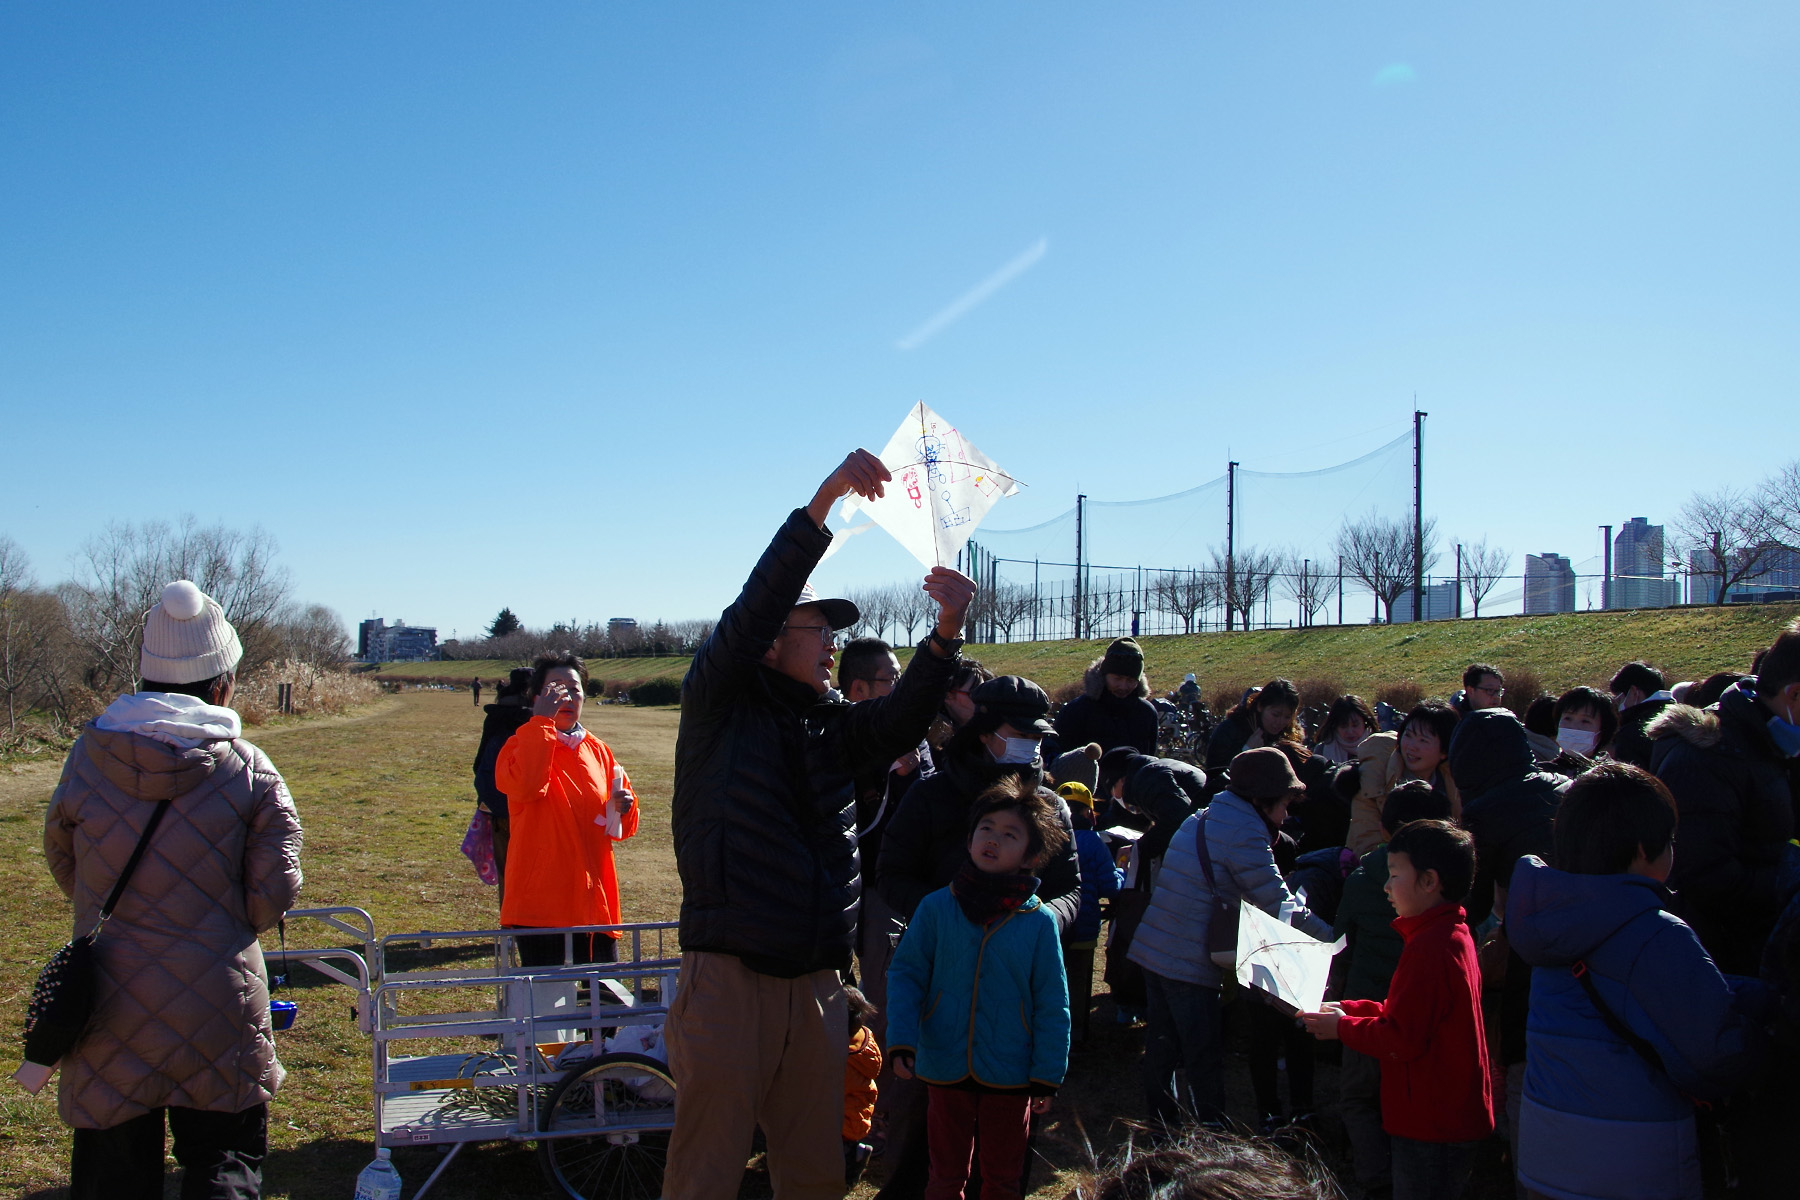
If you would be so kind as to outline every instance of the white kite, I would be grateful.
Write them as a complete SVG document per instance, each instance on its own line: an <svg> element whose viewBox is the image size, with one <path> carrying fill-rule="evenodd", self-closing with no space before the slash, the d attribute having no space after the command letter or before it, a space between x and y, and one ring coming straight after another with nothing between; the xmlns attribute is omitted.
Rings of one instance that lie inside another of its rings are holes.
<svg viewBox="0 0 1800 1200"><path fill-rule="evenodd" d="M854 494L845 500L839 513L847 520L860 508L928 568L952 562L997 500L1017 493L1019 484L964 438L961 432L921 402L916 404L879 456L894 477L881 499L870 501ZM856 526L836 533L834 548L846 537L868 526Z"/></svg>
<svg viewBox="0 0 1800 1200"><path fill-rule="evenodd" d="M1236 977L1240 984L1255 987L1304 1012L1317 1012L1322 1002L1333 957L1346 943L1341 936L1335 943L1320 941L1244 901L1240 901Z"/></svg>

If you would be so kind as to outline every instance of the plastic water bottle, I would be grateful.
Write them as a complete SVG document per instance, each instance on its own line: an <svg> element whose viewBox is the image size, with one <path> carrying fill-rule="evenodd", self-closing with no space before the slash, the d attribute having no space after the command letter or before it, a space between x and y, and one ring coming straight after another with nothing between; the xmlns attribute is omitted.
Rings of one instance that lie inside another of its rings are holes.
<svg viewBox="0 0 1800 1200"><path fill-rule="evenodd" d="M362 1170L358 1176L354 1200L399 1200L403 1183L391 1160L391 1149L381 1146L376 1152L376 1158Z"/></svg>

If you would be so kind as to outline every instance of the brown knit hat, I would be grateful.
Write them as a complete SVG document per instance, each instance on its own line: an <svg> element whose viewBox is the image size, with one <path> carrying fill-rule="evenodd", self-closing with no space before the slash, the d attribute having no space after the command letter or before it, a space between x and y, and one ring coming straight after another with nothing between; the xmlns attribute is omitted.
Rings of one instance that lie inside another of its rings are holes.
<svg viewBox="0 0 1800 1200"><path fill-rule="evenodd" d="M1239 753L1231 762L1229 768L1229 790L1240 797L1249 800L1274 801L1289 793L1305 791L1285 752L1275 747L1260 747Z"/></svg>

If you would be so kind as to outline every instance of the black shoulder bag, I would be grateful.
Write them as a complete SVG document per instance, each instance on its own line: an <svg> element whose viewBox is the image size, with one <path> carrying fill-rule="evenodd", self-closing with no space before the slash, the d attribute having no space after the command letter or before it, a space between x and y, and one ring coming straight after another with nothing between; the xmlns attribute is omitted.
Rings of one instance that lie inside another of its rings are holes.
<svg viewBox="0 0 1800 1200"><path fill-rule="evenodd" d="M1208 950L1213 963L1223 967L1235 966L1240 912L1237 903L1224 899L1217 884L1206 838L1206 816L1204 811L1197 822L1197 853L1202 870L1212 895L1212 908L1208 929Z"/></svg>
<svg viewBox="0 0 1800 1200"><path fill-rule="evenodd" d="M1695 1108L1697 1147L1703 1179L1709 1195L1718 1187L1735 1186L1736 1171L1729 1144L1714 1108L1709 1102L1695 1098L1677 1087L1677 1092ZM1586 961L1576 961L1570 970L1605 1025L1655 1071L1674 1083L1661 1056L1652 1044L1627 1026L1603 999L1591 978Z"/></svg>
<svg viewBox="0 0 1800 1200"><path fill-rule="evenodd" d="M24 1027L24 1056L27 1062L52 1067L74 1047L90 1023L96 1000L95 944L140 862L152 836L170 804L170 797L159 801L132 854L100 912L93 931L69 942L50 959L33 988Z"/></svg>

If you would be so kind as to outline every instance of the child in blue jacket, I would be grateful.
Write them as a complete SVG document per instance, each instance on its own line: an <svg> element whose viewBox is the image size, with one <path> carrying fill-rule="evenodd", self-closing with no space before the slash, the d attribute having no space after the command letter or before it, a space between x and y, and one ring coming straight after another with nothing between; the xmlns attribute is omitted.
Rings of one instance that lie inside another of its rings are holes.
<svg viewBox="0 0 1800 1200"><path fill-rule="evenodd" d="M1019 1197L1032 1112L1045 1112L1066 1071L1070 1030L1068 994L1056 920L1037 899L1035 870L1066 838L1050 798L1019 776L1009 776L977 797L969 846L970 856L950 886L922 900L897 949L888 971L889 1056L900 1078L918 1077L929 1085L928 1116L929 1176L925 1200L960 1200L970 1171L978 1127L981 1139L982 1200Z"/></svg>
<svg viewBox="0 0 1800 1200"><path fill-rule="evenodd" d="M1088 1031L1094 961L1102 922L1101 897L1116 897L1123 887L1126 872L1117 865L1111 848L1095 827L1095 803L1090 789L1081 782L1067 782L1057 787L1057 792L1069 805L1080 874L1080 907L1076 919L1064 935L1062 947L1068 980L1073 1041L1084 1040Z"/></svg>
<svg viewBox="0 0 1800 1200"><path fill-rule="evenodd" d="M1677 813L1666 785L1637 767L1608 762L1585 773L1569 788L1554 820L1555 869L1528 855L1517 863L1508 897L1505 924L1513 948L1533 967L1524 1096L1519 1131L1518 1175L1524 1188L1555 1200L1697 1200L1703 1194L1693 1102L1720 1100L1747 1081L1768 1052L1759 1024L1769 998L1759 981L1722 976L1691 929L1666 909Z"/></svg>

